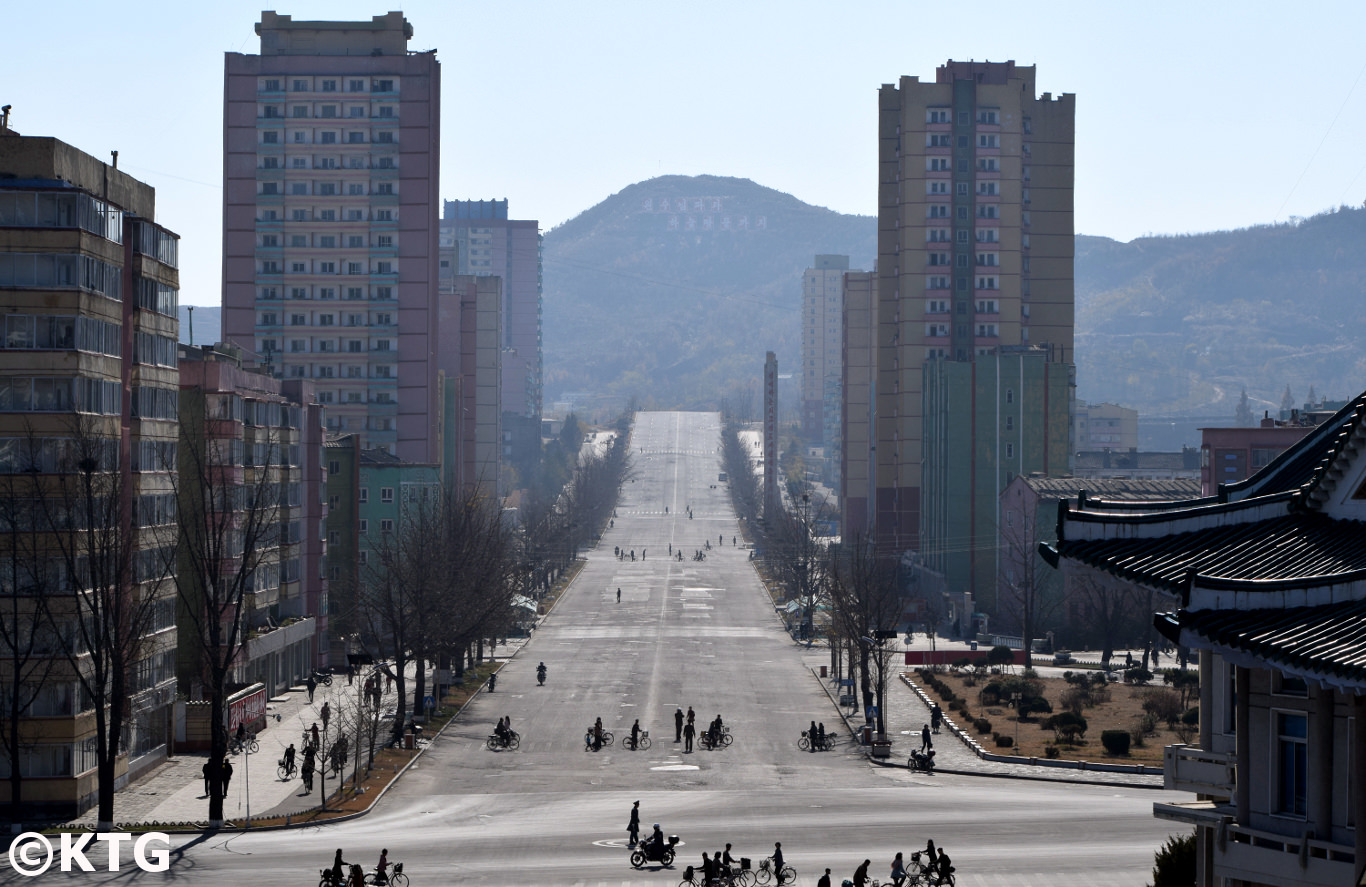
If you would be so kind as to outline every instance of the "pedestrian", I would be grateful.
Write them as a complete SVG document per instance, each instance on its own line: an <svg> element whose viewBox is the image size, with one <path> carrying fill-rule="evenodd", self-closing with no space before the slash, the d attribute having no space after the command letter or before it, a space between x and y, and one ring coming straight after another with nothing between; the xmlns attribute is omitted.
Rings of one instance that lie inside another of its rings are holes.
<svg viewBox="0 0 1366 887"><path fill-rule="evenodd" d="M313 782L315 769L314 758L311 748L305 750L305 758L301 770L301 774L304 786L305 794L311 794L313 787Z"/></svg>
<svg viewBox="0 0 1366 887"><path fill-rule="evenodd" d="M923 752L928 750L933 747L931 736L931 729L929 724L924 724L923 726L921 735L922 743L920 750Z"/></svg>
<svg viewBox="0 0 1366 887"><path fill-rule="evenodd" d="M826 868L824 873L817 883L817 887L832 887L831 882L831 868Z"/></svg>
<svg viewBox="0 0 1366 887"><path fill-rule="evenodd" d="M227 796L230 782L233 772L233 768L230 761L225 758L222 763L220 769L222 781L224 798Z"/></svg>
<svg viewBox="0 0 1366 887"><path fill-rule="evenodd" d="M817 730L815 721L811 720L808 732L809 751L813 753L817 750Z"/></svg>
<svg viewBox="0 0 1366 887"><path fill-rule="evenodd" d="M329 723L331 711L330 708L330 702L324 702L324 703L320 711L320 716L322 723L323 730L326 731Z"/></svg>
<svg viewBox="0 0 1366 887"><path fill-rule="evenodd" d="M311 747L316 750L319 745L319 728L317 722L314 722L311 727Z"/></svg>
<svg viewBox="0 0 1366 887"><path fill-rule="evenodd" d="M621 597L621 590L619 586L616 592L616 599L617 603L620 603Z"/></svg>
<svg viewBox="0 0 1366 887"><path fill-rule="evenodd" d="M684 714L680 706L676 711L674 717L676 731L675 742L681 742L684 718Z"/></svg>
<svg viewBox="0 0 1366 887"><path fill-rule="evenodd" d="M936 701L931 710L931 722L932 732L936 734L939 733L940 728L943 718L943 712L938 703Z"/></svg>
<svg viewBox="0 0 1366 887"><path fill-rule="evenodd" d="M871 861L866 858L861 865L856 870L853 876L853 883L854 887L866 887L868 879L868 868Z"/></svg>
<svg viewBox="0 0 1366 887"><path fill-rule="evenodd" d="M672 545L671 541L669 544L669 555L672 556L673 552Z"/></svg>
<svg viewBox="0 0 1366 887"><path fill-rule="evenodd" d="M783 876L784 860L780 842L775 842L775 849L772 856L774 867L774 873L776 880L776 884L780 887L783 883Z"/></svg>
<svg viewBox="0 0 1366 887"><path fill-rule="evenodd" d="M817 742L821 750L825 750L826 746L826 735L823 721L817 725Z"/></svg>
<svg viewBox="0 0 1366 887"><path fill-rule="evenodd" d="M602 746L602 741L603 725L600 717L597 717L593 729L593 750L596 752L600 750Z"/></svg>
<svg viewBox="0 0 1366 887"><path fill-rule="evenodd" d="M210 760L206 760L205 764L202 767L202 771L204 783L204 797L209 797L211 793L211 776L214 769Z"/></svg>
<svg viewBox="0 0 1366 887"><path fill-rule="evenodd" d="M641 730L638 719L635 719L631 729L631 746L633 750L638 749L639 736Z"/></svg>
<svg viewBox="0 0 1366 887"><path fill-rule="evenodd" d="M386 684L386 692L392 691L394 679L393 673L386 668L385 672Z"/></svg>
<svg viewBox="0 0 1366 887"><path fill-rule="evenodd" d="M690 705L687 712L687 719L688 723L695 723L695 713L692 707Z"/></svg>
<svg viewBox="0 0 1366 887"><path fill-rule="evenodd" d="M630 841L628 846L633 847L638 843L638 839L640 823L639 812L639 799L633 803L628 824L628 833Z"/></svg>
<svg viewBox="0 0 1366 887"><path fill-rule="evenodd" d="M696 728L694 722L690 718L684 726L683 733L685 746L684 753L691 753L693 749L693 744L696 733Z"/></svg>
<svg viewBox="0 0 1366 887"><path fill-rule="evenodd" d="M317 684L316 680L311 674L307 680L305 685L308 693L308 702L312 704Z"/></svg>
<svg viewBox="0 0 1366 887"><path fill-rule="evenodd" d="M355 667L353 663L348 663L347 668L347 674L348 686L353 685L355 674Z"/></svg>

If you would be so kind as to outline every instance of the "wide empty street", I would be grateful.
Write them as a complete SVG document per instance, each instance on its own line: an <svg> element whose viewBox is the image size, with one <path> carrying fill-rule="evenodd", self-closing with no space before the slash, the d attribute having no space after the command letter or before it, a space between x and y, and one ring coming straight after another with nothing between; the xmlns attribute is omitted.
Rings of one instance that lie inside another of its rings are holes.
<svg viewBox="0 0 1366 887"><path fill-rule="evenodd" d="M885 879L894 852L920 850L931 837L952 855L961 885L1142 885L1150 876L1153 852L1173 829L1152 817L1152 802L1187 797L1142 789L947 775L928 776L870 765L847 738L836 753L813 755L797 750L799 731L813 719L839 730L839 716L775 613L753 570L723 483L718 481L721 425L716 413L640 413L631 441L632 475L623 488L614 524L587 555L584 569L529 642L500 672L495 694L482 693L367 817L330 827L199 839L178 856L169 876L198 884L311 885L339 846L349 860L372 867L384 846L417 886L444 884L678 885L684 866L733 842L736 854L760 860L779 842L807 886L829 865L837 885L868 857L873 875ZM643 831L656 822L684 841L673 870L630 868L626 846L626 822L633 801L640 800ZM719 713L735 737L730 748L686 752L674 738L674 711L693 707L700 730ZM484 740L504 715L523 738L518 751L489 752ZM585 751L583 734L598 716L616 742L599 752ZM651 736L651 749L631 752L623 742L636 718ZM549 681L539 688L534 674L540 660L548 667ZM114 876L85 874L82 883ZM888 724L893 733L914 725Z"/></svg>

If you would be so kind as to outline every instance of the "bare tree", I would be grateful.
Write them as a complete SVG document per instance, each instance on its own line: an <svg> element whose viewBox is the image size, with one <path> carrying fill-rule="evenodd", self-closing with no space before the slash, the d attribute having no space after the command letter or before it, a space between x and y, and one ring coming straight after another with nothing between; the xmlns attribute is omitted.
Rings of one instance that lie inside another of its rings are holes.
<svg viewBox="0 0 1366 887"><path fill-rule="evenodd" d="M1066 578L1075 633L1090 640L1101 649L1102 663L1109 663L1118 644L1142 633L1138 621L1138 597L1134 586L1091 569L1068 567Z"/></svg>
<svg viewBox="0 0 1366 887"><path fill-rule="evenodd" d="M43 550L44 533L36 500L42 489L29 474L20 480L13 474L6 474L0 498L0 588L4 588L0 604L0 674L4 675L0 691L0 745L9 764L10 808L17 815L24 807L23 757L36 745L36 733L26 722L36 701L45 693L51 697L49 710L77 711L71 680L49 681L54 672L54 644L46 606L53 591Z"/></svg>
<svg viewBox="0 0 1366 887"><path fill-rule="evenodd" d="M138 687L134 670L154 648L149 629L154 623L174 543L173 531L163 527L139 528L134 516L132 471L126 460L120 461L116 429L83 416L72 422L70 438L41 438L31 467L41 475L55 470L55 475L45 479L40 504L52 564L63 577L49 601L47 614L57 646L92 710L96 728L97 816L99 830L112 829L118 758L125 752L124 737L133 715L132 695Z"/></svg>
<svg viewBox="0 0 1366 887"><path fill-rule="evenodd" d="M880 557L872 538L859 534L837 546L831 546L827 555L826 582L835 628L843 637L857 663L865 709L877 702L877 733L886 734L884 698L886 682L895 653L884 644L889 635L894 636L902 611L902 599L896 584L895 567L889 559Z"/></svg>
<svg viewBox="0 0 1366 887"><path fill-rule="evenodd" d="M228 407L231 398L207 396L202 392L182 392L177 495L180 527L176 576L181 628L196 651L198 681L210 706L210 761L221 761L227 753L227 703L235 671L246 645L251 602L258 585L266 585L266 573L279 569L280 544L284 541L280 510L288 486L287 469L278 430L266 423L245 428L241 439ZM224 789L218 768L210 768L209 825L222 824Z"/></svg>
<svg viewBox="0 0 1366 887"><path fill-rule="evenodd" d="M1026 510L1006 510L1004 524L998 528L1001 549L998 582L998 611L1020 635L1023 643L1026 669L1032 667L1033 641L1042 635L1045 626L1050 624L1062 603L1059 574L1037 554L1038 538L1035 514Z"/></svg>

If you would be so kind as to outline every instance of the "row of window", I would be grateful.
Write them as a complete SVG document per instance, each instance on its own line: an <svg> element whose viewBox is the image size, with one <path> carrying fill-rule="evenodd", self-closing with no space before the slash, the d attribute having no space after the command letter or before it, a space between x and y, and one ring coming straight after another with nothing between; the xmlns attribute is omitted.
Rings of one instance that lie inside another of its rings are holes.
<svg viewBox="0 0 1366 887"><path fill-rule="evenodd" d="M139 331L134 334L134 350L133 359L136 364L171 367L178 367L178 342L173 338Z"/></svg>
<svg viewBox="0 0 1366 887"><path fill-rule="evenodd" d="M0 189L0 227L51 228L78 228L117 243L123 243L123 215L122 211L103 200L81 193Z"/></svg>
<svg viewBox="0 0 1366 887"><path fill-rule="evenodd" d="M149 386L134 386L132 390L132 415L137 418L167 420L175 421L179 418L178 405L179 389L160 388Z"/></svg>
<svg viewBox="0 0 1366 887"><path fill-rule="evenodd" d="M385 338L369 340L368 345L366 340L356 339L313 338L313 339L290 339L288 352L293 354L310 353L363 353L367 351L382 352L396 351L394 340ZM267 351L284 350L277 347L278 340L263 340Z"/></svg>
<svg viewBox="0 0 1366 887"><path fill-rule="evenodd" d="M259 288L259 299L264 300L278 300L284 297L293 300L336 300L340 292L349 301L364 300L368 298L377 301L393 300L393 286L387 286L338 288L325 286L293 286L286 288L269 286Z"/></svg>
<svg viewBox="0 0 1366 887"><path fill-rule="evenodd" d="M376 312L368 317L364 313L353 313L342 315L327 313L308 314L304 313L292 313L288 315L288 326L327 326L340 325L348 327L386 327L394 325L394 314L386 312ZM260 312L257 322L257 326L278 326L282 324L283 317L279 312Z"/></svg>
<svg viewBox="0 0 1366 887"><path fill-rule="evenodd" d="M285 376L297 378L314 378L331 379L335 378L354 379L367 379L366 366L356 365L316 364L298 363L285 367ZM369 366L368 378L386 380L398 378L396 368L393 364L374 364ZM328 403L332 400L323 400L319 392L320 402Z"/></svg>
<svg viewBox="0 0 1366 887"><path fill-rule="evenodd" d="M136 252L154 259L171 268L178 268L178 250L179 236L145 219L131 219L130 224L130 231L133 247Z"/></svg>
<svg viewBox="0 0 1366 887"><path fill-rule="evenodd" d="M114 300L121 300L121 267L92 257L72 254L39 254L10 252L0 254L0 287L19 287L59 289L74 288L98 294Z"/></svg>
<svg viewBox="0 0 1366 887"><path fill-rule="evenodd" d="M8 437L0 439L0 475L23 473L76 473L78 464L85 458L94 458L98 471L112 471L119 466L119 441L115 439L99 439L85 441L56 437Z"/></svg>
<svg viewBox="0 0 1366 887"><path fill-rule="evenodd" d="M60 315L24 315L10 314L4 320L4 336L0 343L0 348L8 350L77 350L118 357L122 352L122 329L120 325L96 318Z"/></svg>
<svg viewBox="0 0 1366 887"><path fill-rule="evenodd" d="M397 400L391 392L387 391L374 392L367 398L364 392L342 390L338 392L328 391L318 391L319 402L326 404L337 403L357 405L366 403L391 405L396 404Z"/></svg>
<svg viewBox="0 0 1366 887"><path fill-rule="evenodd" d="M284 262L272 259L262 259L257 262L257 275L301 274L324 275L343 275L396 274L396 262L390 260L360 261L331 261L317 260ZM289 270L285 271L286 265Z"/></svg>
<svg viewBox="0 0 1366 887"><path fill-rule="evenodd" d="M926 156L925 161L925 170L931 172L951 172L953 168L952 158L947 156ZM995 157L980 157L975 159L974 168L977 173L999 173L1001 169L999 158ZM1026 165L1022 169L1022 179L1029 182L1032 175L1032 168Z"/></svg>
<svg viewBox="0 0 1366 887"><path fill-rule="evenodd" d="M999 266L999 253L977 253L975 265L985 267ZM947 266L951 264L949 252L930 252L928 262L932 266ZM966 267L968 263L968 255L959 255L957 263L958 267Z"/></svg>
<svg viewBox="0 0 1366 887"><path fill-rule="evenodd" d="M975 113L968 111L958 111L958 121L960 125L968 125L975 121L978 125L998 125L1000 121L999 108L977 108ZM949 107L931 107L926 110L926 123L937 124L948 124L952 122L952 113Z"/></svg>
<svg viewBox="0 0 1366 887"><path fill-rule="evenodd" d="M137 276L134 281L137 294L138 306L143 309L155 312L170 317L178 317L178 290L174 287L159 282L151 278Z"/></svg>
<svg viewBox="0 0 1366 887"><path fill-rule="evenodd" d="M930 314L947 314L951 311L949 299L926 299L925 304L925 313ZM975 310L977 314L999 314L999 301L994 299L978 299L975 303Z"/></svg>
<svg viewBox="0 0 1366 887"><path fill-rule="evenodd" d="M316 131L301 129L291 129L285 138L277 131L262 131L260 145L278 145L287 144L301 146L316 144L328 145L359 144L367 144L364 130L348 130L344 133L338 130L328 129ZM399 139L397 133L392 130L375 131L369 143L397 145Z"/></svg>
<svg viewBox="0 0 1366 887"><path fill-rule="evenodd" d="M953 136L948 133L926 133L926 147L935 148L953 148ZM1000 149L1000 136L994 133L983 133L977 135L976 147L980 149ZM970 148L970 137L963 135L958 137L957 143L959 148Z"/></svg>
<svg viewBox="0 0 1366 887"><path fill-rule="evenodd" d="M259 78L257 86L259 92L283 92L287 85L290 92L306 92L393 93L398 91L398 80L394 78L342 77L310 77L276 78Z"/></svg>
<svg viewBox="0 0 1366 887"><path fill-rule="evenodd" d="M32 377L17 376L0 378L0 412L78 412L102 415L119 415L121 411L121 388L119 382L83 377Z"/></svg>
<svg viewBox="0 0 1366 887"><path fill-rule="evenodd" d="M357 222L372 221L388 223L398 221L398 210L391 208L320 208L292 207L289 211L289 221L296 222L318 221L323 222ZM272 208L259 208L258 221L265 222L278 222L284 220L279 211Z"/></svg>
<svg viewBox="0 0 1366 887"><path fill-rule="evenodd" d="M362 170L367 169L397 169L399 159L393 154L368 155L361 153L339 156L333 155L309 157L296 157L288 158L289 162L285 163L286 158L275 156L262 156L258 158L258 168L267 170L286 169L300 170L319 169L335 170L340 169Z"/></svg>
<svg viewBox="0 0 1366 887"><path fill-rule="evenodd" d="M359 234L344 235L313 233L291 234L286 236L272 233L262 233L257 236L257 248L281 248L287 239L290 248L304 248L333 249L337 248L358 249L372 248L381 249L395 249L395 234L374 234L369 237Z"/></svg>
<svg viewBox="0 0 1366 887"><path fill-rule="evenodd" d="M991 228L977 228L971 235L968 229L957 229L956 236L957 242L964 243L969 242L970 237L979 243L999 243L999 229ZM926 241L931 242L950 242L951 238L949 229L929 228L926 232Z"/></svg>
<svg viewBox="0 0 1366 887"><path fill-rule="evenodd" d="M925 328L925 337L950 337L950 323L926 323ZM975 328L975 336L979 338L991 338L999 336L999 323L976 323ZM958 329L959 335L965 337L968 333L968 325L959 325Z"/></svg>
<svg viewBox="0 0 1366 887"><path fill-rule="evenodd" d="M286 119L296 120L303 119L336 119L344 116L349 119L360 119L372 117L398 120L398 106L394 104L381 104L373 106L373 113L370 105L362 104L341 105L333 103L309 103L305 104L292 104L287 107L281 104L258 104L258 119Z"/></svg>
<svg viewBox="0 0 1366 887"><path fill-rule="evenodd" d="M258 183L258 195L269 196L282 196L287 193L291 196L363 196L368 194L381 195L394 195L398 193L397 183L392 181L364 182L288 182L263 181Z"/></svg>

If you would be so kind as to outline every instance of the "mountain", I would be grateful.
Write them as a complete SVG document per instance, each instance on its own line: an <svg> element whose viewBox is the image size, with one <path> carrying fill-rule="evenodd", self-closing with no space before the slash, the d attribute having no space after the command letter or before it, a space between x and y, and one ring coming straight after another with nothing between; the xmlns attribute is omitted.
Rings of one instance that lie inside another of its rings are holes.
<svg viewBox="0 0 1366 887"><path fill-rule="evenodd" d="M1346 207L1289 223L1184 236L1141 238L1125 243L1098 237L1076 237L1076 340L1078 396L1089 401L1110 401L1139 409L1142 415L1232 417L1245 385L1255 412L1278 410L1287 385L1297 405L1305 400L1311 388L1319 395L1344 400L1366 385L1366 210Z"/></svg>
<svg viewBox="0 0 1366 887"><path fill-rule="evenodd" d="M664 176L631 185L547 233L544 240L544 351L547 403L569 391L640 398L642 407L715 407L722 397L756 386L767 350L777 353L781 373L795 371L799 361L801 276L817 254L850 254L852 268L871 269L875 251L876 218L840 214L744 179L709 176Z"/></svg>

